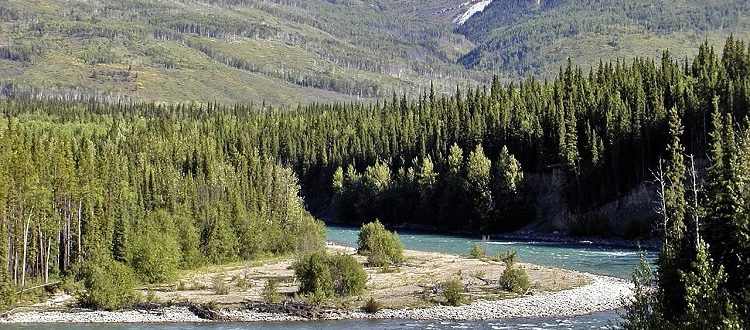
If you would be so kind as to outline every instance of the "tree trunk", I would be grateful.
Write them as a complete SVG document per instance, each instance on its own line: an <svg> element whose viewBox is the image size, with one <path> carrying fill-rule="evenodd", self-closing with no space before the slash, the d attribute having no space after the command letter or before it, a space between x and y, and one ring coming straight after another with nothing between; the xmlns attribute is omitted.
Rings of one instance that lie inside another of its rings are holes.
<svg viewBox="0 0 750 330"><path fill-rule="evenodd" d="M51 243L51 238L47 237L47 244L45 257L46 257L45 261L44 272L44 284L48 283L49 279L49 263L50 257Z"/></svg>
<svg viewBox="0 0 750 330"><path fill-rule="evenodd" d="M82 256L82 245L81 240L82 230L81 226L82 220L82 201L79 201L78 210L78 239L77 237L78 244L78 248L77 246L78 252L77 257L79 261Z"/></svg>
<svg viewBox="0 0 750 330"><path fill-rule="evenodd" d="M25 224L24 225L24 232L23 251L22 266L21 289L21 295L22 297L25 287L27 258L27 254L28 246L27 248L29 230L31 217L33 212L33 208L32 211L29 215Z"/></svg>

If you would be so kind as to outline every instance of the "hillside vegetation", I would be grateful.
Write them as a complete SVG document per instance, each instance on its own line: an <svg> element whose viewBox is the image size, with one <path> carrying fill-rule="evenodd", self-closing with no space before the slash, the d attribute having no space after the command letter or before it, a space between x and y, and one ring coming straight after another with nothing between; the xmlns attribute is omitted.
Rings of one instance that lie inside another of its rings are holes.
<svg viewBox="0 0 750 330"><path fill-rule="evenodd" d="M456 64L457 59L472 47L463 36L452 33L450 24L443 24L437 13L435 22L425 18L398 1L370 2L221 0L217 1L118 0L84 1L45 0L32 2L13 0L0 3L0 70L5 81L48 91L130 96L139 99L179 102L189 101L256 102L295 105L299 102L365 99L389 95L393 92L414 92L432 80L439 81L438 87L446 87L483 77Z"/></svg>
<svg viewBox="0 0 750 330"><path fill-rule="evenodd" d="M478 46L461 58L460 62L468 68L484 70L498 70L505 78L516 79L532 75L548 77L554 76L569 57L582 66L596 65L601 60L606 61L640 56L659 57L662 49L668 49L679 58L694 55L699 44L707 40L714 45L719 45L729 34L746 35L750 30L750 2L737 0L722 1L608 0L495 0L480 15L476 15L456 30Z"/></svg>

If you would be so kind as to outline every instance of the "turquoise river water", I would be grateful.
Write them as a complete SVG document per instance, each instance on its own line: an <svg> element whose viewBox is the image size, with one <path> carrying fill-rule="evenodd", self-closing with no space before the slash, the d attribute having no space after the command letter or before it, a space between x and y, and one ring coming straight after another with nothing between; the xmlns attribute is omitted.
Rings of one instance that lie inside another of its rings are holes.
<svg viewBox="0 0 750 330"><path fill-rule="evenodd" d="M617 311L608 311L584 316L561 318L538 318L472 322L415 321L405 320L356 320L289 323L255 323L251 324L233 323L211 324L149 324L75 325L61 324L21 325L3 326L2 329L13 330L30 329L37 330L91 330L95 329L118 330L228 330L251 329L326 329L337 330L360 329L601 329L614 327L620 320ZM490 241L481 243L489 255L511 250L517 251L521 260L525 262L624 278L629 278L639 259L639 252L634 249L603 247L584 245L556 244L537 242ZM480 242L479 238L461 237L403 231L399 234L407 249L442 252L457 254L467 254L474 242ZM347 246L356 246L358 228L328 226L328 240L334 243ZM655 253L650 252L646 255L651 259L655 258Z"/></svg>

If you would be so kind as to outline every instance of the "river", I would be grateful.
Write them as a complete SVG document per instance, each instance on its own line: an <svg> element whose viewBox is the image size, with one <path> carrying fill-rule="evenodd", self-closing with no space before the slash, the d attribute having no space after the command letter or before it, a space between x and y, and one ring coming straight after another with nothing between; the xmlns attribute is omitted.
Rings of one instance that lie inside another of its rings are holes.
<svg viewBox="0 0 750 330"><path fill-rule="evenodd" d="M326 329L337 330L360 329L601 329L618 324L620 320L617 311L609 311L583 316L563 318L541 318L470 322L418 321L400 320L357 320L292 323L255 323L251 324L233 323L205 324L144 324L80 325L58 324L4 325L2 329L13 330L27 329L40 330L87 330L91 329L126 330L142 329L147 330L224 330L247 329ZM517 251L521 261L535 264L552 266L604 275L629 278L633 269L639 263L639 252L634 249L614 248L583 245L555 244L535 242L494 241L482 242L475 238L441 235L405 231L398 233L407 249L462 254L467 254L474 242L480 242L489 255L511 250ZM328 240L339 245L356 246L358 228L328 226ZM650 252L646 255L653 260L655 253Z"/></svg>

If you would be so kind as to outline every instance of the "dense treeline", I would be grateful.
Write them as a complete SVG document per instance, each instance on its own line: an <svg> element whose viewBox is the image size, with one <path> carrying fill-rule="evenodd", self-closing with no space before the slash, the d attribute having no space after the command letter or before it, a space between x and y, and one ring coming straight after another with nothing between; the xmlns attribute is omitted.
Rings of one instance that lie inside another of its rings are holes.
<svg viewBox="0 0 750 330"><path fill-rule="evenodd" d="M529 79L517 85L501 86L497 79L490 87L459 90L452 96L437 95L430 90L409 101L405 96L373 104L314 104L292 111L241 106L226 108L210 104L199 106L185 104L169 107L147 105L110 107L103 105L91 106L89 111L99 113L115 112L136 115L188 117L216 117L217 125L228 122L245 137L233 143L247 149L257 148L259 157L277 159L293 168L300 178L307 202L316 208L326 204L335 195L334 204L357 207L339 209L342 220L363 223L378 217L385 223L403 222L456 229L456 217L464 230L501 229L519 225L504 222L502 210L534 210L525 197L522 203L506 203L529 192L516 174L543 174L555 170L564 174L568 204L573 213L583 214L621 196L640 183L651 179L651 172L666 145L667 110L675 107L686 123L684 141L688 152L701 156L707 144L713 97L719 97L720 111L744 119L750 102L750 56L746 44L729 38L721 57L705 44L692 62L674 60L666 51L661 61L638 59L629 64L620 62L601 64L588 74L570 64L560 70L559 77L547 83ZM65 111L51 109L44 111L68 117ZM502 189L500 183L509 178L515 182ZM473 213L469 222L464 215Z"/></svg>
<svg viewBox="0 0 750 330"><path fill-rule="evenodd" d="M669 126L670 138L664 163L659 166L655 175L659 184L659 212L663 228L661 252L657 263L658 269L654 277L645 259L635 273L636 299L627 309L625 329L744 329L750 327L750 289L747 285L750 275L750 220L748 214L750 190L747 179L750 172L750 131L745 127L738 132L732 114L719 111L718 97L713 100L708 152L710 164L703 175L696 170L694 156L685 154L681 139L684 133L681 121L675 109L670 112Z"/></svg>
<svg viewBox="0 0 750 330"><path fill-rule="evenodd" d="M629 63L603 63L587 74L570 64L560 70L559 78L544 83L530 79L516 85L502 86L496 79L490 87L458 89L454 95L436 95L431 89L410 100L403 96L372 104L313 104L293 110L239 105L229 108L212 104L115 104L14 99L0 102L2 117L0 136L0 228L7 243L2 245L3 281L22 287L26 278L42 279L76 272L81 261L97 260L108 269L119 269L108 262L125 263L143 282L167 281L175 269L210 262L219 263L262 254L290 252L320 242L322 227L311 219L298 195L297 176L308 206L322 210L332 204L343 222L366 223L378 218L384 223L422 225L437 229L490 232L513 229L534 218L534 189L526 178L541 177L537 185L553 172L563 177L568 208L580 218L598 222L597 207L622 196L637 185L653 178L651 171L665 155L663 146L674 142L668 133L670 114L682 119L685 127L680 141L688 153L702 159L711 143L712 111L738 119L732 126L743 132L750 103L750 51L745 43L728 38L722 57L706 44L692 61L674 60L666 51L661 61L639 59ZM106 274L83 264L82 273ZM605 228L597 234L614 235Z"/></svg>
<svg viewBox="0 0 750 330"><path fill-rule="evenodd" d="M204 264L246 260L260 255L288 253L322 246L325 228L304 209L295 173L272 158L260 154L254 143L242 140L243 132L233 128L229 118L193 118L185 114L177 116L153 107L144 107L141 112L100 104L14 101L0 103L3 117L0 121L0 261L0 282L21 291L32 282L49 282L51 278L69 276L81 278L96 291L110 290L115 280L122 284L131 270L141 282L154 283L173 280L178 269L193 268ZM103 295L101 299L94 295L90 303L104 307L123 306Z"/></svg>

